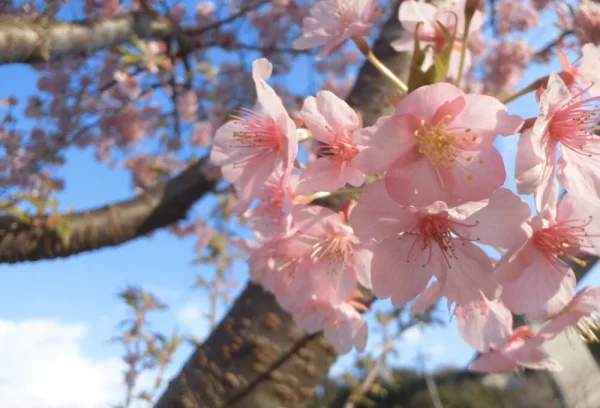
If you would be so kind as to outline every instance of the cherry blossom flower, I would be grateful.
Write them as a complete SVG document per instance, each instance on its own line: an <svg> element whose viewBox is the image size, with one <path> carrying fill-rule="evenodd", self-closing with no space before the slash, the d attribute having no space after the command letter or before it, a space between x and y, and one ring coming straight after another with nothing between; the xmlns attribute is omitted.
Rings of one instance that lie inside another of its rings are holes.
<svg viewBox="0 0 600 408"><path fill-rule="evenodd" d="M294 42L294 49L306 49L323 46L318 56L323 57L329 54L341 46L348 40L355 36L361 36L368 35L373 22L380 14L377 0L318 0L310 11L310 16L303 18L303 35Z"/></svg>
<svg viewBox="0 0 600 408"><path fill-rule="evenodd" d="M505 373L517 371L520 368L525 368L538 370L545 369L552 371L561 371L563 366L538 348L542 344L537 340L535 331L526 326L521 326L513 331L511 336L502 347L485 353L468 366L469 370L474 371L493 373Z"/></svg>
<svg viewBox="0 0 600 408"><path fill-rule="evenodd" d="M506 176L502 157L492 144L498 134L513 135L524 123L520 117L508 114L505 106L495 98L483 95L465 94L455 86L447 83L439 83L422 87L403 98L393 116L380 118L373 127L363 129L357 132L357 139L366 147L355 159L355 166L370 176L387 171L385 181L388 192L392 198L402 205L426 206L436 201L448 202L455 198L466 201L478 201L487 198L504 183Z"/></svg>
<svg viewBox="0 0 600 408"><path fill-rule="evenodd" d="M391 46L398 52L413 51L415 34L417 30L422 48L432 46L431 53L427 54L423 69L428 69L433 63L432 53L437 54L448 44L438 22L444 26L455 39L448 76L454 78L458 76L461 52L463 47L465 12L465 1L461 0L451 7L442 7L438 8L428 3L409 0L401 3L399 11L399 19L405 31L400 38L392 41ZM469 33L479 31L483 23L483 17L480 11L475 11L469 26ZM466 49L464 72L468 70L471 64L471 53Z"/></svg>
<svg viewBox="0 0 600 408"><path fill-rule="evenodd" d="M528 236L523 229L525 220L529 217L529 209L525 203L508 190L501 189L487 201L451 207L442 202L436 202L427 208L402 207L392 200L386 192L384 182L380 181L368 185L361 195L360 200L352 212L351 222L356 234L361 238L374 238L379 242L374 246L371 267L373 292L380 298L390 297L393 304L404 305L423 292L433 276L439 284L426 293L425 299L421 299L419 309L423 309L437 300L441 296L446 296L449 301L464 305L483 298L496 299L500 294L500 286L493 280L491 260L473 241L504 247L510 246L513 240L523 240Z"/></svg>
<svg viewBox="0 0 600 408"><path fill-rule="evenodd" d="M316 141L324 143L319 149L320 157L309 163L302 175L299 187L299 191L309 194L320 191L334 191L342 187L347 183L357 187L363 184L365 175L353 165L353 159L358 155L360 148L354 141L354 132L361 127L362 121L354 110L345 102L329 91L320 91L316 97L306 97L300 116Z"/></svg>
<svg viewBox="0 0 600 408"><path fill-rule="evenodd" d="M551 339L566 330L574 331L581 341L588 342L599 342L596 332L600 329L600 288L596 288L584 287L569 303L561 312L551 318L539 331L538 335L545 340Z"/></svg>
<svg viewBox="0 0 600 408"><path fill-rule="evenodd" d="M556 176L567 191L588 200L594 201L600 199L600 138L594 133L597 125L597 115L600 110L590 104L597 102L600 98L581 99L578 95L572 96L563 80L553 72L550 77L547 90L541 96L540 105L541 111L532 128L523 133L519 141L516 171L517 186L520 194L534 193L538 211L542 211L546 201L553 200L553 192L556 188ZM561 158L556 159L558 153Z"/></svg>
<svg viewBox="0 0 600 408"><path fill-rule="evenodd" d="M512 31L526 31L538 26L540 21L539 14L535 9L528 4L515 0L505 0L500 5L497 11L499 19L497 30L498 35L505 35Z"/></svg>
<svg viewBox="0 0 600 408"><path fill-rule="evenodd" d="M310 203L317 195L307 196L300 195L297 191L300 175L294 170L289 177L283 178L281 169L277 169L266 182L264 187L259 197L260 201L256 207L246 212L245 216L250 220L250 224L254 232L262 239L269 239L278 235L284 236L291 225L291 212L295 205Z"/></svg>
<svg viewBox="0 0 600 408"><path fill-rule="evenodd" d="M530 223L532 230L530 237L523 242L515 241L514 247L506 253L496 266L495 275L497 280L503 284L502 300L514 313L525 314L530 320L542 320L558 314L569 302L574 297L575 277L572 270L562 259L585 265L577 256L583 254L600 255L600 226L593 214L597 214L597 206L579 197L574 197L568 194L561 201L558 207L548 205L540 216L534 218Z"/></svg>
<svg viewBox="0 0 600 408"><path fill-rule="evenodd" d="M497 43L489 53L485 60L486 72L486 80L484 81L486 92L491 95L507 95L513 93L522 77L524 69L528 66L534 55L534 50L530 47L526 41L521 39L517 41L502 41Z"/></svg>
<svg viewBox="0 0 600 408"><path fill-rule="evenodd" d="M561 49L558 53L558 58L563 71L557 74L572 93L581 93L582 91L593 97L600 96L600 51L592 43L587 43L582 48L582 55L581 62L576 65L570 64L567 57ZM536 91L536 100L539 102L543 93L547 90L549 79Z"/></svg>
<svg viewBox="0 0 600 408"><path fill-rule="evenodd" d="M325 338L330 341L338 353L343 354L350 352L354 348L360 352L364 351L366 347L368 335L368 328L366 320L356 309L357 304L353 302L344 302L336 307L327 302L315 302L300 314L294 316L297 325L310 333L314 333L323 330Z"/></svg>
<svg viewBox="0 0 600 408"><path fill-rule="evenodd" d="M217 130L210 158L213 163L221 166L224 177L234 185L241 203L240 208L247 207L256 198L260 195L266 181L279 166L283 167L283 174L285 178L292 170L298 149L296 127L293 121L289 116L279 98L265 81L271 76L272 66L266 59L258 59L253 64L253 78L256 85L258 105L255 111L246 110L232 121L226 123Z"/></svg>
<svg viewBox="0 0 600 408"><path fill-rule="evenodd" d="M513 319L512 314L500 300L490 301L484 298L483 300L470 303L464 306L457 306L455 310L455 314L460 335L473 347L477 350L484 353L493 350L498 349L508 341L512 334Z"/></svg>

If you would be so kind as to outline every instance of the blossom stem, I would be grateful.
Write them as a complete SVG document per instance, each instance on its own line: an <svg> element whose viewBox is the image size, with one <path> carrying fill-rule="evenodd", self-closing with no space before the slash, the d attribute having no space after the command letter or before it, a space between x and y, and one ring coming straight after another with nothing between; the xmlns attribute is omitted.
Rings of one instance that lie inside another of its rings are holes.
<svg viewBox="0 0 600 408"><path fill-rule="evenodd" d="M346 188L334 191L329 193L329 195L337 195L356 194L361 193L363 189L360 187L358 188Z"/></svg>
<svg viewBox="0 0 600 408"><path fill-rule="evenodd" d="M549 77L545 75L545 77L540 78L533 82L529 85L520 91L503 99L501 102L504 104L507 104L530 92L535 91L541 87L547 81Z"/></svg>
<svg viewBox="0 0 600 408"><path fill-rule="evenodd" d="M468 48L469 30L470 23L474 14L471 14L466 16L464 27L464 33L462 45L459 65L459 69L456 81L456 87L460 87L461 82L465 66L466 54Z"/></svg>
<svg viewBox="0 0 600 408"><path fill-rule="evenodd" d="M407 93L408 89L407 85L399 78L386 66L375 56L370 47L363 37L356 36L352 38L354 42L360 51L366 56L370 63L397 86L403 94Z"/></svg>

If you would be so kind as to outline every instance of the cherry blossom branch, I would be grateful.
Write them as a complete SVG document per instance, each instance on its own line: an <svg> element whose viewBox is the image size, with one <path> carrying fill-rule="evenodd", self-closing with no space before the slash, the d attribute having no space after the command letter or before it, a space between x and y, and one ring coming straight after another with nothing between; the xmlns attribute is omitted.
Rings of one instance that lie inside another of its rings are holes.
<svg viewBox="0 0 600 408"><path fill-rule="evenodd" d="M502 98L502 103L507 104L525 95L538 89L548 80L548 76L545 76L534 81L530 84L521 90L516 93L509 96L503 99Z"/></svg>
<svg viewBox="0 0 600 408"><path fill-rule="evenodd" d="M129 43L133 36L143 39L166 39L180 37L178 33L188 36L200 35L234 21L269 1L263 0L256 2L252 2L235 13L210 25L198 28L181 29L169 18L152 11L143 11L131 12L113 16L73 21L59 21L51 19L6 14L0 16L0 65L11 63L33 63L46 62L72 56L87 56L97 51L110 48L117 45ZM182 49L190 44L181 44Z"/></svg>
<svg viewBox="0 0 600 408"><path fill-rule="evenodd" d="M556 46L560 44L565 38L574 33L574 30L565 30L556 38L534 54L533 59L542 57L549 52Z"/></svg>
<svg viewBox="0 0 600 408"><path fill-rule="evenodd" d="M399 78L384 64L378 59L372 51L368 44L363 37L353 37L353 41L359 49L367 58L367 60L398 87L402 93L406 93L409 90L405 83Z"/></svg>
<svg viewBox="0 0 600 408"><path fill-rule="evenodd" d="M206 174L207 158L198 161L173 179L132 199L114 204L110 204L94 210L63 214L59 217L65 217L71 228L69 243L65 244L55 229L48 225L49 215L31 217L31 223L25 222L13 215L0 215L0 263L12 263L64 257L109 246L116 246L133 239L146 235L155 230L166 226L185 217L188 210L195 202L206 194L212 192L217 182Z"/></svg>

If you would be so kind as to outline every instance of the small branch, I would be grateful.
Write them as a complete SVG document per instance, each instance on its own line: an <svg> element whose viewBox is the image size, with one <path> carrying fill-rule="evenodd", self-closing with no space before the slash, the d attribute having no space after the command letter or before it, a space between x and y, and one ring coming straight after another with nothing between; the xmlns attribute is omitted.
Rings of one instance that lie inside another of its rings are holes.
<svg viewBox="0 0 600 408"><path fill-rule="evenodd" d="M574 31L572 30L565 30L567 31L563 31L560 35L537 52L534 54L533 59L541 58L542 57L549 52L556 46L560 44L565 38L574 33Z"/></svg>
<svg viewBox="0 0 600 408"><path fill-rule="evenodd" d="M68 220L71 230L69 246L64 244L55 229L46 226L49 215L34 217L32 224L26 223L11 215L0 215L0 263L13 263L65 257L109 246L117 246L128 241L148 234L157 229L164 227L185 217L188 210L195 202L214 189L217 181L207 179L204 175L204 169L207 159L202 159L166 183L148 191L132 199L118 203L110 204L94 210L61 215Z"/></svg>

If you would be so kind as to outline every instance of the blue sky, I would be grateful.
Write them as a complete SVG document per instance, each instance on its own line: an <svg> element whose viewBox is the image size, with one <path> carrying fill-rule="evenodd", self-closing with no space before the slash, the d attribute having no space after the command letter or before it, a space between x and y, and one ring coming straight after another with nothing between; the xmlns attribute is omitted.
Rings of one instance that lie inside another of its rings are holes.
<svg viewBox="0 0 600 408"><path fill-rule="evenodd" d="M194 255L194 239L179 239L161 230L151 238L142 238L116 248L109 248L60 260L0 266L0 367L10 367L16 374L10 379L0 377L0 405L10 408L17 399L20 406L40 407L50 405L63 408L69 406L86 407L106 406L106 398L120 398L119 392L121 347L109 341L116 333L116 324L125 317L123 308L115 294L130 284L140 285L153 292L170 306L169 310L155 314L154 327L169 333L177 325L182 331L202 336L207 333L207 322L203 315L207 310L207 303L202 291L190 289L196 275L207 271L202 267L191 265ZM120 169L112 170L96 162L91 151L73 150L67 154L67 163L59 172L67 181L67 188L58 197L62 210L81 210L128 198L133 194L128 173ZM473 357L473 350L458 337L454 324L450 323L447 327L410 331L405 337L396 363L414 366L417 353L422 352L430 355L429 366L464 365ZM36 76L33 70L25 66L0 67L0 100L12 94L23 99L34 92ZM65 371L64 378L79 378L82 389L95 381L100 388L96 402L83 392L80 400L77 394L70 400L64 395L54 395L59 392L50 379ZM516 137L499 140L498 145L505 157L508 173L507 187L514 189L513 174ZM529 95L510 105L510 111L529 118L538 114L533 96ZM47 387L40 390L25 381L34 372ZM527 83L548 71L534 68L528 71L523 83ZM585 284L600 284L600 275L595 271L586 278ZM241 268L234 273L241 282L237 292L243 288L247 273ZM351 362L351 356L340 360L333 372L338 373ZM44 377L43 364L53 363L56 371ZM177 356L176 368L189 356L187 349ZM3 392L10 390L15 397L6 402L2 401ZM192 211L197 214L205 213L207 206L198 205ZM30 363L10 359L11 354L23 356ZM371 350L378 350L376 338L368 343ZM546 41L533 41L536 46ZM376 307L386 307L384 302Z"/></svg>

